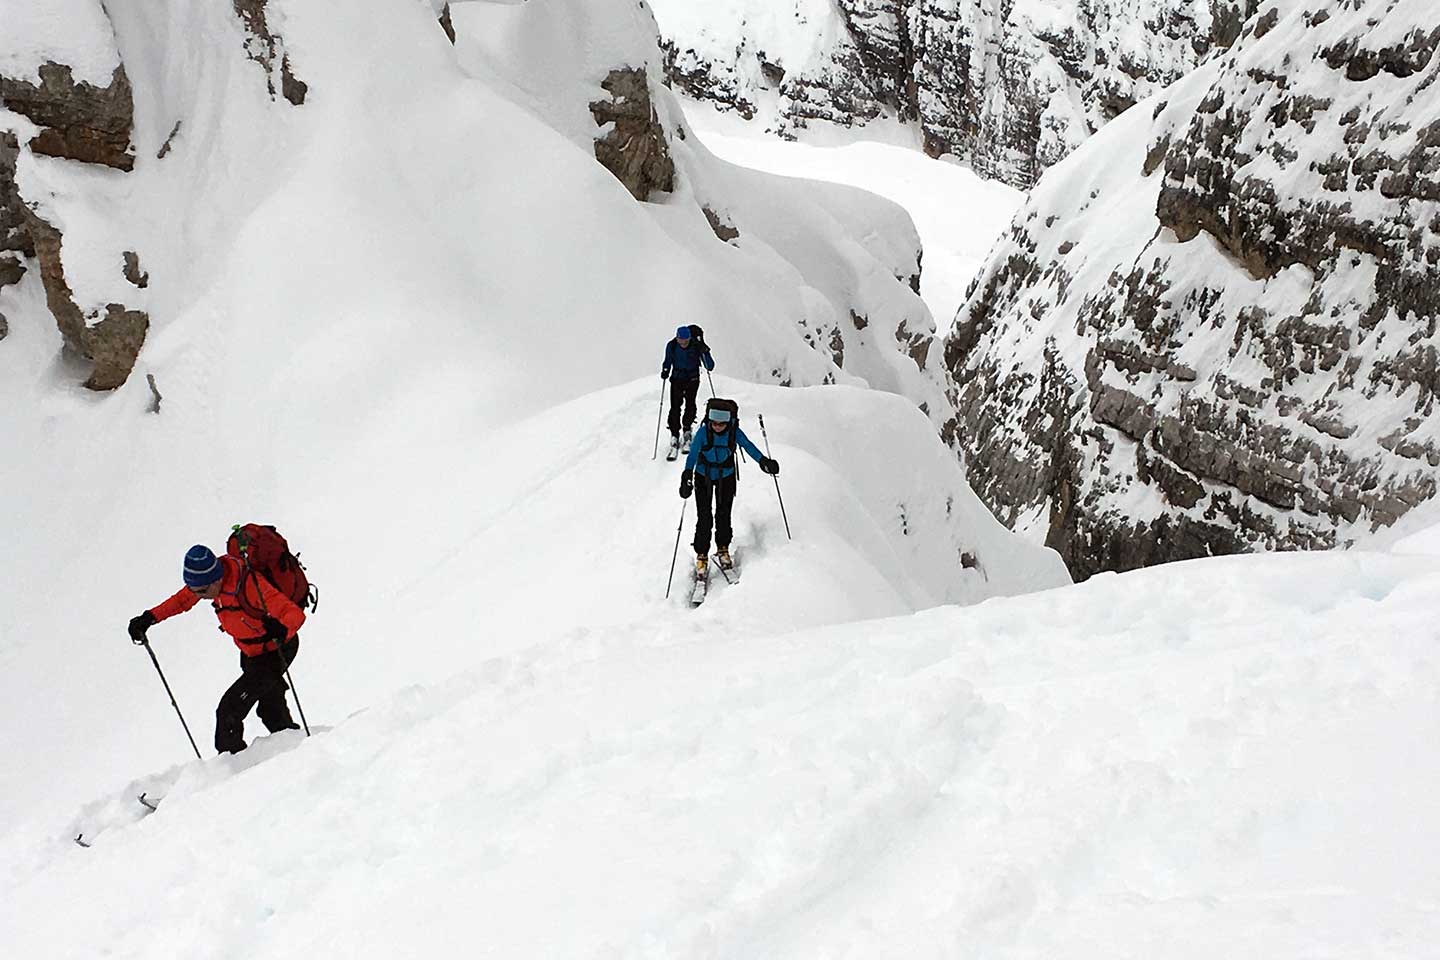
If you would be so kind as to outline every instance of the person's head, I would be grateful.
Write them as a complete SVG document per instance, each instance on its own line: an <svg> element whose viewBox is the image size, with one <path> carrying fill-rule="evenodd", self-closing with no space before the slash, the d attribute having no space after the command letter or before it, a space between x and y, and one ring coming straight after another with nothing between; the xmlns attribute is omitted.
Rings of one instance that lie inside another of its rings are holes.
<svg viewBox="0 0 1440 960"><path fill-rule="evenodd" d="M213 599L219 595L223 570L220 561L208 547L196 544L187 551L184 561L183 578L187 587L203 599Z"/></svg>
<svg viewBox="0 0 1440 960"><path fill-rule="evenodd" d="M731 415L730 411L722 408L713 408L707 412L707 425L714 431L723 433L730 425Z"/></svg>
<svg viewBox="0 0 1440 960"><path fill-rule="evenodd" d="M691 336L691 332L689 326L681 326L677 328L675 339L682 348L688 346Z"/></svg>

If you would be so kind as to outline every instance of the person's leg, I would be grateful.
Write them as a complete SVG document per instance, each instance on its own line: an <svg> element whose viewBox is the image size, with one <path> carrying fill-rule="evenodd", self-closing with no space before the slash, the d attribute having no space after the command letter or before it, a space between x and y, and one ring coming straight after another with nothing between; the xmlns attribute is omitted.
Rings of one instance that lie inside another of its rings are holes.
<svg viewBox="0 0 1440 960"><path fill-rule="evenodd" d="M692 544L697 556L708 555L711 539L712 515L711 501L713 485L703 473L697 472L694 481L694 496L696 501L697 519L694 538Z"/></svg>
<svg viewBox="0 0 1440 960"><path fill-rule="evenodd" d="M732 474L716 483L715 540L718 547L729 549L732 539L732 512L737 486L736 476Z"/></svg>
<svg viewBox="0 0 1440 960"><path fill-rule="evenodd" d="M685 411L683 425L687 431L691 430L696 419L696 402L700 384L698 379L688 383L685 388Z"/></svg>
<svg viewBox="0 0 1440 960"><path fill-rule="evenodd" d="M257 714L269 732L299 728L292 718L285 694L289 688L285 678L285 663L293 663L298 651L298 635L283 646L285 660L281 661L279 653L271 653L255 658L255 677L254 688L258 704Z"/></svg>
<svg viewBox="0 0 1440 960"><path fill-rule="evenodd" d="M241 655L242 673L222 695L216 709L216 723L214 743L216 751L224 753L235 753L246 748L244 737L244 720L255 704L256 698L252 688L252 677L245 667L247 658Z"/></svg>
<svg viewBox="0 0 1440 960"><path fill-rule="evenodd" d="M669 406L667 425L672 437L678 437L681 425L681 409L684 402L685 391L683 383L672 375L670 379Z"/></svg>

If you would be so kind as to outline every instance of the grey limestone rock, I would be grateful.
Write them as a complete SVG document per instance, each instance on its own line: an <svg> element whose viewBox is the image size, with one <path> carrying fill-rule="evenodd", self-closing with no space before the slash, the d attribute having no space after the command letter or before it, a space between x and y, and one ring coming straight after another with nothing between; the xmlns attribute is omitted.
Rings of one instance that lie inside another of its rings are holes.
<svg viewBox="0 0 1440 960"><path fill-rule="evenodd" d="M1440 480L1440 341L1436 328L1440 313L1440 30L1408 0L1316 0L1301 7L1271 1L1236 36L1233 48L1172 88L1151 116L1127 118L1085 146L1065 177L1045 178L975 281L946 346L973 486L1003 520L1039 517L1048 543L1060 551L1076 576L1216 553L1340 546L1392 522L1435 494Z"/></svg>

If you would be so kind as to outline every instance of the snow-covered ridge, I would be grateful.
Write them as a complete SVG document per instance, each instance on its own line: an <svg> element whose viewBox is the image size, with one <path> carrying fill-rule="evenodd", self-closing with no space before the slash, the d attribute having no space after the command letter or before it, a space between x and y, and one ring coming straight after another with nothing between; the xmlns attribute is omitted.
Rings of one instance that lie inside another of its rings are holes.
<svg viewBox="0 0 1440 960"><path fill-rule="evenodd" d="M953 154L987 176L1025 187L1115 116L1172 82L1233 41L1258 0L789 0L652 0L667 46L667 69L674 84L690 94L736 110L783 135L793 136L817 120L851 126L888 114L915 124L930 155Z"/></svg>
<svg viewBox="0 0 1440 960"><path fill-rule="evenodd" d="M995 522L964 485L956 457L935 435L950 420L929 313L910 285L918 253L914 230L900 208L857 190L766 177L710 158L658 81L653 102L676 165L673 189L642 204L596 159L593 104L616 66L659 72L654 22L626 0L455 6L453 46L425 4L364 0L335 7L270 0L266 19L307 94L301 105L284 98L284 77L249 58L244 23L224 4L106 2L135 90L135 169L127 173L24 152L19 182L64 228L65 266L78 301L111 281L113 240L137 248L149 283L132 291L151 319L134 374L110 394L80 389L81 365L64 352L38 268L0 292L11 331L0 344L0 433L19 455L0 458L0 488L20 525L0 557L0 636L6 637L0 726L24 727L31 705L17 692L39 683L79 703L103 688L96 712L56 722L67 758L51 775L0 793L0 811L78 795L170 762L174 722L148 661L125 639L124 621L177 589L177 558L195 541L216 545L233 522L277 524L310 564L326 595L296 677L313 718L341 718L416 680L434 680L510 649L576 640L600 624L673 631L787 629L898 613L1067 582L1054 552L1026 547ZM696 620L663 600L680 511L678 466L652 460L663 346L679 323L703 324L717 360L716 389L739 399L747 432L765 414L797 540L786 541L772 485L745 464L736 542L755 576ZM232 680L235 653L200 611L156 633L167 671L202 738L212 699ZM13 744L14 763L42 769L60 749L48 733ZM109 712L155 706L141 733ZM719 239L705 208L740 232L730 243ZM545 83L541 53L558 68Z"/></svg>
<svg viewBox="0 0 1440 960"><path fill-rule="evenodd" d="M1440 477L1436 321L1440 314L1440 124L1436 114L1440 36L1425 0L1265 4L1230 55L1214 61L1115 123L1043 179L973 288L946 350L959 387L972 484L1001 516L1061 550L1077 574L1215 553L1344 545L1392 522L1435 494Z"/></svg>

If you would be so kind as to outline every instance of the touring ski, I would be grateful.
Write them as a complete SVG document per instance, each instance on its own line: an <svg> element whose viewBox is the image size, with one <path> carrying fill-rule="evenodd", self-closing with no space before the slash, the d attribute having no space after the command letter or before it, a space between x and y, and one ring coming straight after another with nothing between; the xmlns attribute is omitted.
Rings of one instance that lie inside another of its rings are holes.
<svg viewBox="0 0 1440 960"><path fill-rule="evenodd" d="M740 579L740 570L732 554L728 563L719 555L714 558L714 565L718 567L727 584L732 585L738 584Z"/></svg>

